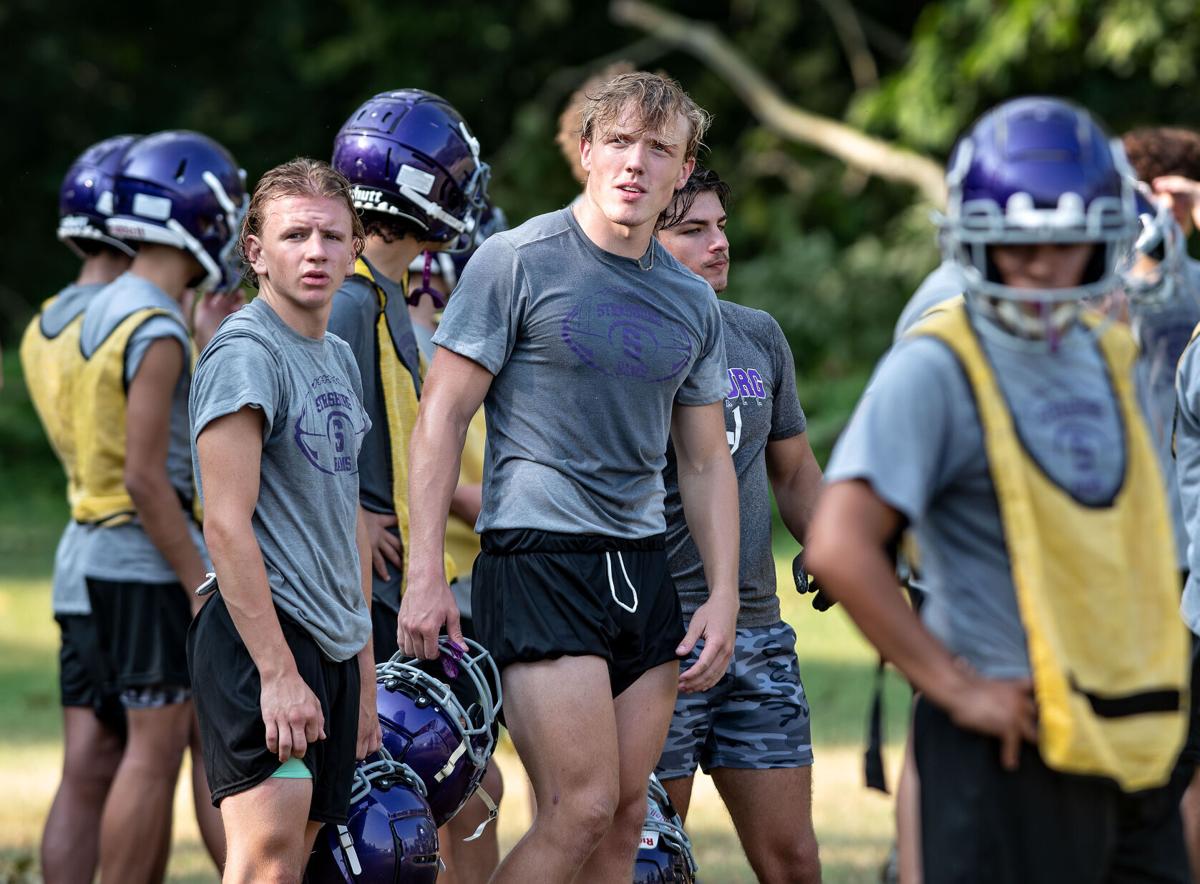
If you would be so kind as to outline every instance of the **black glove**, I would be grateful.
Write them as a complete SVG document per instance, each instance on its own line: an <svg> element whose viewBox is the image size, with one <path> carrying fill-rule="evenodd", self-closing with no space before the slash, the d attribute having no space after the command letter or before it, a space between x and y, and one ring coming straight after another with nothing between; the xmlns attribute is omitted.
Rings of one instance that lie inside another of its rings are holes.
<svg viewBox="0 0 1200 884"><path fill-rule="evenodd" d="M792 564L792 570L797 592L801 594L813 593L812 605L815 610L823 612L832 607L836 602L830 598L808 573L804 564L804 556L802 551L794 557Z"/></svg>

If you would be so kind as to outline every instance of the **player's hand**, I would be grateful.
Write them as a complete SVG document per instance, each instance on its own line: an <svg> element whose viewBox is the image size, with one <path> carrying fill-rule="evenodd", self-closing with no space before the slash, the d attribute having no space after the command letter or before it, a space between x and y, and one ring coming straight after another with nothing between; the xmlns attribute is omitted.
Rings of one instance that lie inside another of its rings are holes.
<svg viewBox="0 0 1200 884"><path fill-rule="evenodd" d="M361 687L360 694L356 754L356 759L360 761L379 750L382 744L381 726L378 718L376 685L373 679Z"/></svg>
<svg viewBox="0 0 1200 884"><path fill-rule="evenodd" d="M393 514L375 513L364 509L362 512L367 529L372 552L372 560L375 573L385 581L388 577L388 563L394 566L400 572L403 565L403 545L399 536L390 529L398 525L397 517Z"/></svg>
<svg viewBox="0 0 1200 884"><path fill-rule="evenodd" d="M215 334L220 324L225 318L241 309L246 303L245 294L239 286L227 292L212 292L196 297L188 314L192 317L192 333L198 349L202 351Z"/></svg>
<svg viewBox="0 0 1200 884"><path fill-rule="evenodd" d="M310 743L326 738L323 714L319 700L296 671L292 670L276 677L262 679L260 705L266 730L266 746L282 763L293 757L302 759Z"/></svg>
<svg viewBox="0 0 1200 884"><path fill-rule="evenodd" d="M959 692L946 710L956 726L995 737L1001 742L1001 765L1007 770L1017 770L1022 740L1033 743L1037 740L1036 708L1031 680L999 680L971 676L968 687Z"/></svg>
<svg viewBox="0 0 1200 884"><path fill-rule="evenodd" d="M812 607L819 612L825 612L837 602L829 597L810 574L806 570L804 563L804 555L802 551L794 557L792 564L792 571L797 592L803 594L812 593Z"/></svg>
<svg viewBox="0 0 1200 884"><path fill-rule="evenodd" d="M420 579L410 573L407 587L402 598L398 622L398 645L405 654L422 659L430 660L437 659L440 653L438 639L444 625L451 640L461 647L465 647L460 625L459 612L452 593L444 577Z"/></svg>
<svg viewBox="0 0 1200 884"><path fill-rule="evenodd" d="M680 691L685 693L702 692L714 686L723 676L732 656L739 603L736 592L729 592L719 595L713 595L693 614L686 635L676 650L677 656L686 657L699 640L703 640L704 646L697 661L680 674L678 686Z"/></svg>

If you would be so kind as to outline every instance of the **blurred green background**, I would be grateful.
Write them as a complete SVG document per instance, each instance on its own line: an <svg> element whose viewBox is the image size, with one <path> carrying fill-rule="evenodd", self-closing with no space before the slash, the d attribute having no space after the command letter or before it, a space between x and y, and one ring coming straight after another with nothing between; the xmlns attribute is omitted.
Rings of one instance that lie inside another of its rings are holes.
<svg viewBox="0 0 1200 884"><path fill-rule="evenodd" d="M0 86L0 214L4 239L0 288L0 344L4 352L0 413L0 740L0 791L8 797L0 842L0 879L32 877L31 850L57 776L59 733L48 578L54 542L65 518L60 473L26 398L14 357L20 332L40 302L74 277L76 261L54 238L57 187L70 160L87 145L112 134L192 127L225 143L254 180L266 168L298 154L327 158L337 128L361 101L384 88L418 87L441 93L467 117L493 166L493 196L514 223L566 204L577 190L553 140L563 102L588 75L616 59L671 73L715 116L704 159L733 184L731 298L773 312L791 340L814 445L822 462L882 350L903 303L937 260L929 203L912 185L852 166L758 118L724 70L662 29L631 27L604 2L459 0L433 4L376 0L151 3L97 5L76 0L11 0L0 5L0 42L5 48ZM1030 91L1071 97L1094 111L1117 133L1140 125L1200 126L1195 100L1200 79L1200 3L1195 0L853 0L692 0L650 6L685 18L685 32L734 53L795 107L941 164L961 128L995 102ZM788 595L786 611L800 633L802 663L814 708L818 829L831 880L872 880L890 837L889 802L861 792L860 739L872 664L870 654L838 612L819 619ZM710 881L749 880L721 810L702 806L698 844ZM182 848L172 875L206 879L190 822L180 818ZM891 706L893 747L902 730L905 691L895 683ZM507 842L519 833L519 810L504 830ZM780 540L781 566L795 548Z"/></svg>

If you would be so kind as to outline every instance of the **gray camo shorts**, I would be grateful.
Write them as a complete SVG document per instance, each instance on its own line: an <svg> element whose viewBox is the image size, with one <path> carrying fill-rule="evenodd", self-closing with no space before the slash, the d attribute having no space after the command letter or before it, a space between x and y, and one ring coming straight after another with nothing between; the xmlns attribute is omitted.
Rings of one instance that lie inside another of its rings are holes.
<svg viewBox="0 0 1200 884"><path fill-rule="evenodd" d="M796 635L791 626L781 621L771 626L736 629L734 653L725 675L713 688L703 693L679 694L664 749L655 771L662 780L692 776L698 764L706 772L714 768L767 769L803 767L813 765L809 706L800 677L795 649ZM680 668L685 669L696 661L702 646L698 645Z"/></svg>

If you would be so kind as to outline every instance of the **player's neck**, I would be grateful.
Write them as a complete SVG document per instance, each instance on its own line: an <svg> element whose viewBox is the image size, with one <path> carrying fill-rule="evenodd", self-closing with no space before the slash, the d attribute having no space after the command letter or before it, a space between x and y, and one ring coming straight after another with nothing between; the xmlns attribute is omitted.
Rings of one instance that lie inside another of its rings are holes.
<svg viewBox="0 0 1200 884"><path fill-rule="evenodd" d="M585 190L582 198L573 204L571 210L584 233L596 246L608 252L627 258L638 259L644 255L652 238L656 216L643 224L632 227L610 221Z"/></svg>
<svg viewBox="0 0 1200 884"><path fill-rule="evenodd" d="M399 283L410 265L422 251L425 244L407 236L389 243L377 236L368 236L366 242L363 255L377 270L393 282Z"/></svg>
<svg viewBox="0 0 1200 884"><path fill-rule="evenodd" d="M131 267L131 261L128 257L115 252L103 251L85 258L76 279L76 285L107 285Z"/></svg>
<svg viewBox="0 0 1200 884"><path fill-rule="evenodd" d="M175 301L180 302L188 285L200 272L197 262L188 253L174 247L148 243L142 243L129 268L131 273L153 284Z"/></svg>
<svg viewBox="0 0 1200 884"><path fill-rule="evenodd" d="M299 304L295 299L275 290L268 279L261 277L258 295L288 327L302 336L320 341L325 336L332 304L332 298L321 304Z"/></svg>

